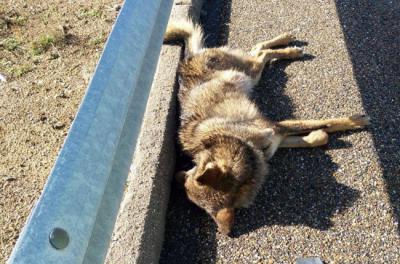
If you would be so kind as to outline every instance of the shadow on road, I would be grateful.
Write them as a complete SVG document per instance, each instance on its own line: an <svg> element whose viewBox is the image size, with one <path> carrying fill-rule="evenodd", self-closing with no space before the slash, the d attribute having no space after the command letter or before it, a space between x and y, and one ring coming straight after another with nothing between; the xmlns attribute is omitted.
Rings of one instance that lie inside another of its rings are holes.
<svg viewBox="0 0 400 264"><path fill-rule="evenodd" d="M179 188L177 183L174 181L171 191L171 195L168 208L165 240L160 260L160 263L212 263L216 262L216 242L216 227L212 219L202 210L190 202L188 200L183 190ZM205 40L206 47L213 47L226 45L228 39L231 8L231 0L209 0L204 3L203 14L201 20L206 39ZM177 158L177 167L175 171L191 169L190 160L178 151Z"/></svg>
<svg viewBox="0 0 400 264"><path fill-rule="evenodd" d="M400 220L400 131L399 127L400 119L400 1L342 1L336 0L336 8L344 34L347 47L353 66L353 70L362 99L365 111L371 118L371 126L369 130L372 134L376 150L379 156L384 178L391 203L394 217L398 223ZM399 224L397 229L400 233Z"/></svg>
<svg viewBox="0 0 400 264"><path fill-rule="evenodd" d="M270 166L271 170L264 185L263 189L257 198L255 203L249 209L243 209L238 211L236 227L233 235L238 236L250 232L267 225L302 225L321 230L326 230L332 227L331 218L334 214L341 213L351 206L359 196L359 192L345 185L338 183L332 175L339 168L324 151L323 149L292 149L279 151L270 162Z"/></svg>
<svg viewBox="0 0 400 264"><path fill-rule="evenodd" d="M227 44L229 36L229 29L231 10L231 0L209 0L205 1L201 18L201 22L205 35L205 42L206 46L210 48L222 46Z"/></svg>
<svg viewBox="0 0 400 264"><path fill-rule="evenodd" d="M171 195L169 209L167 215L167 223L163 251L161 255L160 263L214 263L216 255L216 228L211 220L205 212L190 202L189 202L183 189L179 188L177 183L174 183L171 190Z"/></svg>
<svg viewBox="0 0 400 264"><path fill-rule="evenodd" d="M236 219L237 220L233 235L236 237L253 231L261 227L271 225L303 225L322 230L326 230L332 226L331 217L348 209L359 198L359 191L337 182L332 174L339 168L325 152L323 147L314 149L280 149L270 162L270 172L266 179L263 189L257 197L254 205L247 209L239 210ZM291 99L283 93L287 82L286 67L291 63L297 63L292 61L281 61L275 63L266 70L255 90L254 100L261 109L265 116L273 120L281 120L293 118L293 105ZM338 135L332 135L328 148L339 148L350 147L346 143L337 139ZM301 60L305 61L314 59L313 55L307 55Z"/></svg>

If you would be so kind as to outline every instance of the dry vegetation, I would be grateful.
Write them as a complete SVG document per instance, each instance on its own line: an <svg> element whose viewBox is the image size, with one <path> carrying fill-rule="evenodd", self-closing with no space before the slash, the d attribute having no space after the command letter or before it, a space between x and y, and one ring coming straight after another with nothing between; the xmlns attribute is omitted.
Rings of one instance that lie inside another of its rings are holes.
<svg viewBox="0 0 400 264"><path fill-rule="evenodd" d="M8 82L0 81L0 233L0 263L4 263L9 255L21 229L35 201L38 197L77 110L103 46L121 5L122 0L86 1L71 1L5 0L0 7L0 73Z"/></svg>

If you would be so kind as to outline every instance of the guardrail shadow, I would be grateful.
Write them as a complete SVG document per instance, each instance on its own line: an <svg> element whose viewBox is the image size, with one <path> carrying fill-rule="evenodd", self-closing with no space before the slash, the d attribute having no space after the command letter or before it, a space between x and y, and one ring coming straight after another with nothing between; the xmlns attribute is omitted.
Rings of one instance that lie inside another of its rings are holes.
<svg viewBox="0 0 400 264"><path fill-rule="evenodd" d="M166 230L163 250L161 254L160 263L212 263L216 262L216 250L217 246L216 237L216 227L212 219L202 210L190 202L189 202L183 189L174 181L172 186L167 217ZM207 47L215 47L227 44L229 33L229 27L231 8L231 0L208 0L203 6L203 13L200 17L205 35L205 43ZM192 169L191 160L183 155L178 146L177 161L177 166L176 171L183 170Z"/></svg>
<svg viewBox="0 0 400 264"><path fill-rule="evenodd" d="M400 1L345 1L335 0L336 7L353 67L354 74L362 99L365 111L371 118L371 125L369 130L373 137L375 148L379 157L383 176L391 203L394 217L397 224L398 232L400 233L399 223L400 219L400 131L399 127L400 115Z"/></svg>
<svg viewBox="0 0 400 264"><path fill-rule="evenodd" d="M177 186L178 184L174 183L171 189L171 196L169 209L167 215L167 223L163 250L161 256L160 263L214 263L216 256L216 228L214 224L207 214L188 200L183 189Z"/></svg>
<svg viewBox="0 0 400 264"><path fill-rule="evenodd" d="M231 10L231 0L206 0L203 10L204 11L201 17L202 26L205 34L205 42L208 47L217 47L222 46L227 44L229 36L229 29Z"/></svg>

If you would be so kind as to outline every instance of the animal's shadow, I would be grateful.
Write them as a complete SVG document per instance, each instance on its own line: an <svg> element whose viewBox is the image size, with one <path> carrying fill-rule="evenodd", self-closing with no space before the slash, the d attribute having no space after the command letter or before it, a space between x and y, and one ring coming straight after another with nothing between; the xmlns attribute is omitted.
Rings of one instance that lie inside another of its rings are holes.
<svg viewBox="0 0 400 264"><path fill-rule="evenodd" d="M355 190L336 181L332 174L338 169L338 165L333 162L329 156L325 154L323 149L291 149L278 152L274 158L270 161L270 172L266 179L262 190L257 197L256 201L250 208L239 210L237 214L235 227L232 236L239 236L264 226L275 225L280 225L284 226L293 225L300 225L322 230L326 230L333 226L331 220L333 215L341 213L351 206L359 196L359 191Z"/></svg>
<svg viewBox="0 0 400 264"><path fill-rule="evenodd" d="M236 222L232 235L236 237L268 225L301 225L322 230L326 230L332 226L331 218L336 214L341 213L351 206L359 196L359 191L337 182L333 175L339 166L333 162L330 156L325 153L325 148L341 148L350 147L349 143L337 139L338 135L330 136L330 141L327 147L308 149L280 149L270 162L270 171L266 178L262 191L258 195L255 202L250 208L238 210L235 218ZM293 105L291 99L283 93L288 79L284 70L292 61L282 61L273 64L265 70L261 80L255 89L254 100L266 117L275 120L281 120L293 118ZM305 61L314 59L313 55L307 55L301 60Z"/></svg>

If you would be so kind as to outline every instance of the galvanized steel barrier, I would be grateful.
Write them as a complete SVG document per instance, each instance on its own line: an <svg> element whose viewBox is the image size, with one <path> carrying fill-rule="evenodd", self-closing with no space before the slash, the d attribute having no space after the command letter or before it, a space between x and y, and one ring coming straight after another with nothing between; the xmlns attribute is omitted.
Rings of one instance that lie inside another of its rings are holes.
<svg viewBox="0 0 400 264"><path fill-rule="evenodd" d="M126 0L115 23L81 106L42 193L19 237L8 263L64 263L103 263L106 254L128 173L157 62L165 29L172 5L172 0Z"/></svg>

